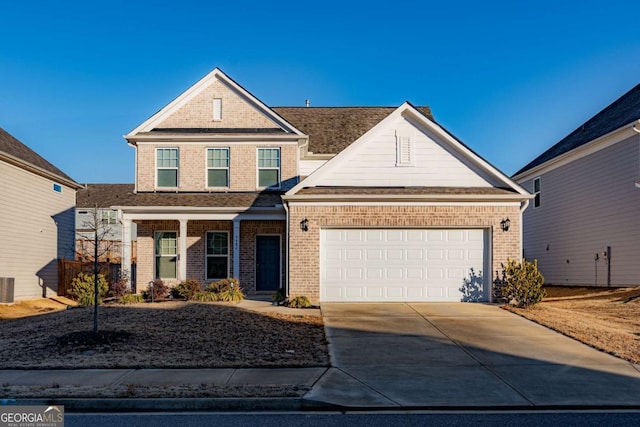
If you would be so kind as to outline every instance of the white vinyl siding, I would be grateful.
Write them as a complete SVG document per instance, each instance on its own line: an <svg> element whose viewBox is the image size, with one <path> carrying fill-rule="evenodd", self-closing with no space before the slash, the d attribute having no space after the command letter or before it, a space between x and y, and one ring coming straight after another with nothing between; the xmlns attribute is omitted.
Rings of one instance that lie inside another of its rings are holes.
<svg viewBox="0 0 640 427"><path fill-rule="evenodd" d="M156 183L157 187L164 187L173 188L178 187L179 163L179 152L177 148L158 148L156 151L156 173L157 179Z"/></svg>
<svg viewBox="0 0 640 427"><path fill-rule="evenodd" d="M2 243L0 247L0 277L14 277L14 296L16 300L56 295L58 282L56 260L63 257L69 259L74 259L75 221L75 190L66 186L61 193L52 191L52 180L36 175L10 164L0 161L0 172L4 188L0 196L0 224L2 224Z"/></svg>
<svg viewBox="0 0 640 427"><path fill-rule="evenodd" d="M489 287L486 277L490 277L487 271L486 231L479 229L329 229L321 231L321 301L489 301Z"/></svg>
<svg viewBox="0 0 640 427"><path fill-rule="evenodd" d="M537 259L546 283L561 285L593 285L606 286L607 276L607 263L601 254L611 245L611 284L617 286L640 285L640 228L637 223L640 210L640 190L633 185L640 175L638 137L633 137L624 141L540 175L544 190L543 209L528 208L523 215L524 227L523 241L525 258ZM533 179L521 182L527 190L533 191ZM595 259L596 252L600 254L597 263Z"/></svg>
<svg viewBox="0 0 640 427"><path fill-rule="evenodd" d="M207 151L207 187L229 187L229 148L209 148Z"/></svg>
<svg viewBox="0 0 640 427"><path fill-rule="evenodd" d="M308 176L322 166L328 161L326 160L300 160L299 164L300 168L300 177L304 177Z"/></svg>
<svg viewBox="0 0 640 427"><path fill-rule="evenodd" d="M414 128L409 131L405 130L412 125L403 119L398 123L379 130L378 134L372 135L369 142L348 153L349 158L339 159L342 163L318 184L325 186L420 186L467 187L488 187L494 185L504 185L504 183L494 182L477 168L463 161L464 155L452 152L448 145L438 142L437 138L425 130ZM396 136L396 128L403 128L402 134L412 134L411 139L399 142ZM418 167L396 167L403 163L420 165ZM411 149L410 153L402 151ZM399 148L404 144L405 149Z"/></svg>

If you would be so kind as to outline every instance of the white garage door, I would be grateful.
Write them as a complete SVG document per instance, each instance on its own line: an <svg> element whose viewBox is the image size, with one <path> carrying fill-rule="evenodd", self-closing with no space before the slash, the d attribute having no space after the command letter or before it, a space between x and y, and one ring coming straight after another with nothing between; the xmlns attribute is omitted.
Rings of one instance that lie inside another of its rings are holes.
<svg viewBox="0 0 640 427"><path fill-rule="evenodd" d="M487 265L486 232L481 229L323 229L321 233L321 301L489 301Z"/></svg>

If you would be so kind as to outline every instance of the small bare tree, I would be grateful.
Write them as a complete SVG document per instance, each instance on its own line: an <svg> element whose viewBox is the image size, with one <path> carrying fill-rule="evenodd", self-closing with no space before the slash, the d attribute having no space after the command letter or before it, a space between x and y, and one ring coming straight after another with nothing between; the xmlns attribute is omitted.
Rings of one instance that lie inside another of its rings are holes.
<svg viewBox="0 0 640 427"><path fill-rule="evenodd" d="M106 239L112 232L109 222L109 216L105 219L103 215L104 211L95 204L88 220L81 224L81 231L77 233L79 238L75 240L81 242L82 248L82 252L76 251L79 258L93 260L94 296L94 305L93 328L94 333L98 332L99 281L99 260L107 254L111 252L113 240Z"/></svg>

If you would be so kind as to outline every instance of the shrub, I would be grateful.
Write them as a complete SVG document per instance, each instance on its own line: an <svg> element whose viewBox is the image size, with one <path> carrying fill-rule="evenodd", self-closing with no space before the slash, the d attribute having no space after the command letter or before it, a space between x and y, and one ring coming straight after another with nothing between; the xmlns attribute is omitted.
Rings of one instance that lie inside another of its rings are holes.
<svg viewBox="0 0 640 427"><path fill-rule="evenodd" d="M243 300L245 296L241 288L237 279L233 278L225 279L209 284L206 289L207 292L215 294L218 301L235 302Z"/></svg>
<svg viewBox="0 0 640 427"><path fill-rule="evenodd" d="M119 302L122 304L128 304L141 303L145 301L143 296L139 294L126 293L119 298Z"/></svg>
<svg viewBox="0 0 640 427"><path fill-rule="evenodd" d="M286 304L287 306L291 308L309 308L312 306L309 300L306 296L299 296L289 300Z"/></svg>
<svg viewBox="0 0 640 427"><path fill-rule="evenodd" d="M545 290L541 287L544 283L544 278L538 269L537 260L530 262L524 259L521 263L514 260L509 260L504 272L505 277L503 286L501 290L502 295L508 304L520 307L527 307L540 302L545 295Z"/></svg>
<svg viewBox="0 0 640 427"><path fill-rule="evenodd" d="M278 305L280 305L284 303L286 299L285 291L284 288L280 288L271 296L272 301Z"/></svg>
<svg viewBox="0 0 640 427"><path fill-rule="evenodd" d="M171 290L173 297L177 296L189 300L193 299L194 294L202 291L202 286L197 279L188 279L183 281L176 286Z"/></svg>
<svg viewBox="0 0 640 427"><path fill-rule="evenodd" d="M215 302L219 300L219 294L217 293L206 291L199 291L201 292L197 292L190 298L194 301L205 302Z"/></svg>
<svg viewBox="0 0 640 427"><path fill-rule="evenodd" d="M72 284L70 294L76 298L80 306L89 306L94 305L95 295L95 288L94 273L85 273L81 272L72 280ZM101 303L108 290L108 285L104 275L100 274L98 276L98 303Z"/></svg>
<svg viewBox="0 0 640 427"><path fill-rule="evenodd" d="M150 284L147 289L148 290L142 294L145 295L145 299L158 300L164 299L169 293L169 289L164 283L161 279L156 279L152 282L153 286Z"/></svg>
<svg viewBox="0 0 640 427"><path fill-rule="evenodd" d="M109 284L109 290L108 294L113 297L118 299L122 297L129 292L128 276L126 274L121 274L119 278Z"/></svg>

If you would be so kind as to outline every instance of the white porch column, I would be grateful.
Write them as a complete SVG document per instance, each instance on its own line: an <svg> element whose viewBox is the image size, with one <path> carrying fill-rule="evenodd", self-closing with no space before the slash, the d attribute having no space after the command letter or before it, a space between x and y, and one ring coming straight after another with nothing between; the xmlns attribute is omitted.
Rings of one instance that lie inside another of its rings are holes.
<svg viewBox="0 0 640 427"><path fill-rule="evenodd" d="M180 219L179 242L179 257L178 274L178 278L181 282L187 279L187 228L188 220Z"/></svg>
<svg viewBox="0 0 640 427"><path fill-rule="evenodd" d="M239 217L235 217L233 220L233 277L240 279L240 237L240 221L241 221Z"/></svg>
<svg viewBox="0 0 640 427"><path fill-rule="evenodd" d="M131 233L132 221L123 219L121 222L122 226L122 241L121 246L122 250L121 257L121 271L122 277L125 277L127 286L130 290L131 286L131 281L132 245Z"/></svg>

